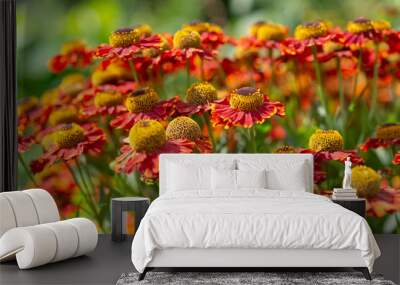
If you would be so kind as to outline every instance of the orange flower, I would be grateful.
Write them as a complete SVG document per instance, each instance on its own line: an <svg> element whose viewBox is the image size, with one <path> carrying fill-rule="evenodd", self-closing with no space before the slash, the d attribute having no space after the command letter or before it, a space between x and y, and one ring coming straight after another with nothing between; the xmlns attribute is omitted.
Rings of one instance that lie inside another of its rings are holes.
<svg viewBox="0 0 400 285"><path fill-rule="evenodd" d="M370 138L365 141L360 147L361 150L366 151L367 151L372 148L373 149L377 148L382 147L386 148L391 146L400 145L400 124L398 123L388 123L390 124L385 124L377 128L376 133L376 138Z"/></svg>
<svg viewBox="0 0 400 285"><path fill-rule="evenodd" d="M319 184L326 180L327 175L323 167L324 162L333 160L343 163L346 161L347 157L350 157L350 159L354 165L359 165L364 163L363 159L359 156L355 150L348 150L326 151L315 151L311 149L298 149L297 152L300 153L311 153L314 157L314 183Z"/></svg>
<svg viewBox="0 0 400 285"><path fill-rule="evenodd" d="M49 142L45 152L36 160L32 161L31 166L32 173L37 173L42 171L46 165L51 165L58 160L68 161L76 158L84 153L93 154L100 153L102 147L106 140L105 133L93 123L85 124L81 126L74 123L70 124L65 124L57 126L48 136Z"/></svg>
<svg viewBox="0 0 400 285"><path fill-rule="evenodd" d="M252 87L243 87L232 91L226 98L215 102L211 106L211 119L213 122L214 126L222 125L226 128L234 126L239 126L249 128L256 124L262 124L267 119L275 115L281 116L285 116L285 107L279 102L273 102L269 100L268 96L264 95L260 90Z"/></svg>
<svg viewBox="0 0 400 285"><path fill-rule="evenodd" d="M166 132L162 124L154 120L139 120L132 128L129 133L129 144L126 144L121 147L121 155L116 158L114 170L117 172L122 172L128 174L137 171L142 175L140 178L146 182L153 182L158 179L159 171L159 155L162 153L191 153L196 145L192 142L185 139L177 139L167 140Z"/></svg>
<svg viewBox="0 0 400 285"><path fill-rule="evenodd" d="M159 96L154 89L147 87L136 90L128 94L124 104L126 108L126 112L119 115L111 121L110 126L117 128L121 128L127 130L131 129L134 124L139 121L145 119L165 120L168 117L173 114L175 107L177 99L176 97L166 100L159 100Z"/></svg>
<svg viewBox="0 0 400 285"><path fill-rule="evenodd" d="M182 30L195 31L200 34L200 41L203 48L207 50L211 50L216 49L220 46L226 43L232 43L233 40L224 34L222 28L215 24L206 22L194 21L187 24L183 25Z"/></svg>
<svg viewBox="0 0 400 285"><path fill-rule="evenodd" d="M42 172L35 175L35 179L40 187L47 190L55 199L57 206L60 211L61 216L65 218L71 217L77 210L77 206L73 205L73 196L77 189L77 187L70 173L67 168L64 164L53 164L45 168Z"/></svg>
<svg viewBox="0 0 400 285"><path fill-rule="evenodd" d="M393 160L393 164L398 165L400 164L400 152L399 152L397 153L396 153Z"/></svg>
<svg viewBox="0 0 400 285"><path fill-rule="evenodd" d="M357 47L363 46L366 42L370 40L375 41L379 41L383 40L386 33L391 28L389 23L385 21L374 21L361 17L347 23L347 33L345 33L343 41L344 41L345 45L350 46L359 46Z"/></svg>
<svg viewBox="0 0 400 285"><path fill-rule="evenodd" d="M200 127L197 122L190 118L185 116L179 116L171 121L168 125L166 129L166 136L167 140L174 140L185 139L195 143L195 147L199 152L204 153L210 153L212 150L212 146L210 142L208 137L203 136Z"/></svg>
<svg viewBox="0 0 400 285"><path fill-rule="evenodd" d="M199 82L191 85L191 87L187 91L186 102L180 101L182 100L177 100L176 107L176 113L179 115L183 115L187 116L191 115L196 114L200 115L210 109L212 103L217 100L217 91L214 86L210 83L206 82Z"/></svg>
<svg viewBox="0 0 400 285"><path fill-rule="evenodd" d="M85 119L101 115L118 115L127 111L126 107L124 106L123 102L127 95L137 88L137 84L133 82L124 82L117 85L108 84L99 86L95 86L88 89L80 93L78 97L74 100L74 104L81 106L81 115L83 119Z"/></svg>
<svg viewBox="0 0 400 285"><path fill-rule="evenodd" d="M18 152L21 153L28 151L30 147L34 142L34 140L32 136L25 136L27 137L18 136Z"/></svg>
<svg viewBox="0 0 400 285"><path fill-rule="evenodd" d="M92 61L93 54L93 50L87 48L85 43L79 40L75 40L77 41L73 41L65 43L61 49L61 53L51 58L48 64L49 70L55 73L58 73L62 71L70 65L75 68L82 68L88 66Z"/></svg>
<svg viewBox="0 0 400 285"><path fill-rule="evenodd" d="M313 47L319 49L327 42L331 40L335 37L335 34L331 32L326 22L320 21L313 22L308 22L303 24L296 27L295 31L294 38L290 38L283 41L280 46L281 52L284 58L287 57L289 58L295 56L300 59L304 59L310 56L311 52L310 48Z"/></svg>
<svg viewBox="0 0 400 285"><path fill-rule="evenodd" d="M122 28L115 31L109 36L109 44L100 44L95 51L95 56L107 59L103 64L108 64L114 59L131 60L142 57L142 51L147 48L153 48L158 49L160 46L161 40L158 35L151 35L151 28L146 25L140 25L130 28Z"/></svg>
<svg viewBox="0 0 400 285"><path fill-rule="evenodd" d="M396 212L400 211L400 191L388 186L386 187L382 187L380 191L372 197L367 199L367 216L375 217L380 218L388 214L396 213Z"/></svg>

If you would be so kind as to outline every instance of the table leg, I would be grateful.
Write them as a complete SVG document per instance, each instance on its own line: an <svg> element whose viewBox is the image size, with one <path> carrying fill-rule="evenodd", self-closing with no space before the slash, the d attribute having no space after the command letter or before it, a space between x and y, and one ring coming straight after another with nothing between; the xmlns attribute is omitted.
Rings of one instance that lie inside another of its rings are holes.
<svg viewBox="0 0 400 285"><path fill-rule="evenodd" d="M118 203L112 202L111 211L112 237L112 241L122 241L124 240L123 229L123 211L121 203Z"/></svg>

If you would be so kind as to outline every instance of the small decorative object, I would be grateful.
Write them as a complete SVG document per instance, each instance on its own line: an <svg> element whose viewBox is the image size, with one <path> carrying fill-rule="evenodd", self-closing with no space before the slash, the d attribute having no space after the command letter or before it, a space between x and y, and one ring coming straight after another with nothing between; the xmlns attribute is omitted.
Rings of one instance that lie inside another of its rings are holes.
<svg viewBox="0 0 400 285"><path fill-rule="evenodd" d="M150 199L143 197L122 197L118 198L112 198L111 208L112 216L111 214L112 224L112 241L124 241L126 234L126 211L133 211L135 214L135 233L139 226L140 222L144 216L150 204Z"/></svg>
<svg viewBox="0 0 400 285"><path fill-rule="evenodd" d="M342 185L343 189L352 189L351 185L352 175L352 171L351 169L352 163L349 156L346 160L345 163L345 167L343 183Z"/></svg>
<svg viewBox="0 0 400 285"><path fill-rule="evenodd" d="M353 189L351 185L352 183L352 171L351 167L352 163L349 156L346 160L345 163L345 168L343 181L342 186L344 188L334 188L332 199L337 200L353 200L358 198L356 189Z"/></svg>

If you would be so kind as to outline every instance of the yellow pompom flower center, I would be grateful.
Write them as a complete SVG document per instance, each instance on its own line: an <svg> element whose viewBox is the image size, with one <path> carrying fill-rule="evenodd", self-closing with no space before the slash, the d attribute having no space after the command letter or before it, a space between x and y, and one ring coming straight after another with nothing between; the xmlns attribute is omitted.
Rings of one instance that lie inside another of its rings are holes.
<svg viewBox="0 0 400 285"><path fill-rule="evenodd" d="M391 124L385 124L377 128L376 133L376 137L380 139L399 139L400 137L400 123L393 123Z"/></svg>
<svg viewBox="0 0 400 285"><path fill-rule="evenodd" d="M362 197L369 198L375 196L380 190L380 186L381 176L373 169L369 167L365 166L356 166L352 168L352 187L357 190L357 196Z"/></svg>
<svg viewBox="0 0 400 285"><path fill-rule="evenodd" d="M372 23L373 28L378 31L384 30L388 30L391 29L391 25L388 21L382 20L373 20Z"/></svg>
<svg viewBox="0 0 400 285"><path fill-rule="evenodd" d="M132 79L132 75L129 70L117 62L113 62L104 70L100 68L96 69L92 74L91 77L92 84L95 86L99 86L108 83L114 83L118 81L119 80L130 80Z"/></svg>
<svg viewBox="0 0 400 285"><path fill-rule="evenodd" d="M19 101L19 103L17 108L17 112L18 116L19 116L28 112L38 106L38 99L34 97L26 97Z"/></svg>
<svg viewBox="0 0 400 285"><path fill-rule="evenodd" d="M78 125L74 123L70 124L67 124L63 126L58 130L53 133L52 136L55 142L59 148L70 148L74 147L85 139L84 129Z"/></svg>
<svg viewBox="0 0 400 285"><path fill-rule="evenodd" d="M265 24L267 23L264 21L259 21L257 22L256 22L250 26L249 33L252 36L256 37L258 32L259 28Z"/></svg>
<svg viewBox="0 0 400 285"><path fill-rule="evenodd" d="M201 137L201 131L200 127L197 122L190 118L185 116L181 116L172 120L168 125L166 131L166 136L168 140L179 139L186 139L190 140L195 141Z"/></svg>
<svg viewBox="0 0 400 285"><path fill-rule="evenodd" d="M254 111L264 103L264 97L260 90L253 87L242 87L231 92L230 97L230 106L233 108L238 109L242 111Z"/></svg>
<svg viewBox="0 0 400 285"><path fill-rule="evenodd" d="M258 28L256 36L258 40L272 40L279 41L284 39L287 35L288 31L286 27L285 26L273 23L265 23Z"/></svg>
<svg viewBox="0 0 400 285"><path fill-rule="evenodd" d="M73 106L64 106L52 112L49 117L49 121L50 125L55 126L59 124L65 124L72 123L78 121L78 110Z"/></svg>
<svg viewBox="0 0 400 285"><path fill-rule="evenodd" d="M217 91L213 85L207 82L199 82L201 83L196 83L192 84L190 88L187 91L186 100L189 104L196 105L201 105L213 102L217 99Z"/></svg>
<svg viewBox="0 0 400 285"><path fill-rule="evenodd" d="M134 91L129 94L125 101L125 105L130 112L134 113L145 112L150 111L153 107L158 101L159 97L155 90L151 88L147 87L146 87Z"/></svg>
<svg viewBox="0 0 400 285"><path fill-rule="evenodd" d="M140 37L137 30L130 28L122 28L113 32L109 37L109 44L113 47L127 47L133 44L138 41Z"/></svg>
<svg viewBox="0 0 400 285"><path fill-rule="evenodd" d="M279 153L277 154L281 153L285 154L286 153L296 153L296 149L294 147L285 145L286 146L283 146L279 147L274 150L274 153Z"/></svg>
<svg viewBox="0 0 400 285"><path fill-rule="evenodd" d="M59 94L59 90L58 88L54 88L46 91L42 94L41 100L42 104L47 105L52 105L57 101Z"/></svg>
<svg viewBox="0 0 400 285"><path fill-rule="evenodd" d="M59 86L59 90L63 93L67 95L74 96L76 95L84 89L86 80L84 76L80 74L74 73L76 74L71 74L64 77Z"/></svg>
<svg viewBox="0 0 400 285"><path fill-rule="evenodd" d="M316 152L323 151L328 151L332 152L342 150L344 145L343 137L342 136L338 131L334 130L318 130L310 137L309 142L309 148Z"/></svg>
<svg viewBox="0 0 400 285"><path fill-rule="evenodd" d="M315 22L309 22L302 25L297 26L294 34L296 39L301 40L320 37L325 35L328 31L327 25L322 22L317 21Z"/></svg>
<svg viewBox="0 0 400 285"><path fill-rule="evenodd" d="M199 32L197 33L201 34L205 32L211 32L222 33L222 28L215 24L207 22L195 21L194 21L187 24L183 25L182 29L184 29Z"/></svg>
<svg viewBox="0 0 400 285"><path fill-rule="evenodd" d="M147 24L140 24L142 25L137 25L133 27L133 28L137 34L138 34L139 38L148 37L152 34L152 28Z"/></svg>
<svg viewBox="0 0 400 285"><path fill-rule="evenodd" d="M96 94L96 96L94 102L97 107L110 107L118 105L123 103L123 99L121 94L118 92L100 92Z"/></svg>
<svg viewBox="0 0 400 285"><path fill-rule="evenodd" d="M166 142L166 133L164 128L162 124L155 120L141 120L136 123L131 129L129 133L129 141L131 146L135 151L140 152L151 152L163 146Z"/></svg>
<svg viewBox="0 0 400 285"><path fill-rule="evenodd" d="M46 150L50 149L55 143L54 137L54 133L50 133L46 135L41 139L40 143L43 147Z"/></svg>
<svg viewBox="0 0 400 285"><path fill-rule="evenodd" d="M374 29L373 25L371 20L364 18L359 18L355 20L348 22L347 26L347 30L352 33L361 33L369 31Z"/></svg>
<svg viewBox="0 0 400 285"><path fill-rule="evenodd" d="M198 48L200 45L200 35L198 32L190 30L184 29L177 31L174 35L173 40L173 44L174 48L184 49L187 48Z"/></svg>
<svg viewBox="0 0 400 285"><path fill-rule="evenodd" d="M83 41L79 40L73 40L75 41L71 41L64 43L61 49L61 54L68 54L78 49L85 49L86 45Z"/></svg>

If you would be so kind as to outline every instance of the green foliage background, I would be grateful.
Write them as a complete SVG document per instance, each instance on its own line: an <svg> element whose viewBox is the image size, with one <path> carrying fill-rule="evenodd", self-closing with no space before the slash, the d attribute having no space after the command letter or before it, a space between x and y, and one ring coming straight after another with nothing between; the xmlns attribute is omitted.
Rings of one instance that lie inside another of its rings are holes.
<svg viewBox="0 0 400 285"><path fill-rule="evenodd" d="M362 16L374 19L385 19L391 22L394 28L400 28L400 0L285 0L281 1L271 0L17 0L17 34L18 94L19 98L26 96L38 96L45 90L52 86L56 85L58 76L53 75L47 71L47 61L50 56L56 54L64 41L75 39L83 39L91 46L95 46L101 42L106 42L109 33L117 28L142 23L148 23L155 32L174 32L184 23L194 20L208 20L222 25L227 33L235 36L245 34L250 24L259 20L269 20L287 25L292 28L302 22L320 19L325 19L342 26L349 20Z"/></svg>

